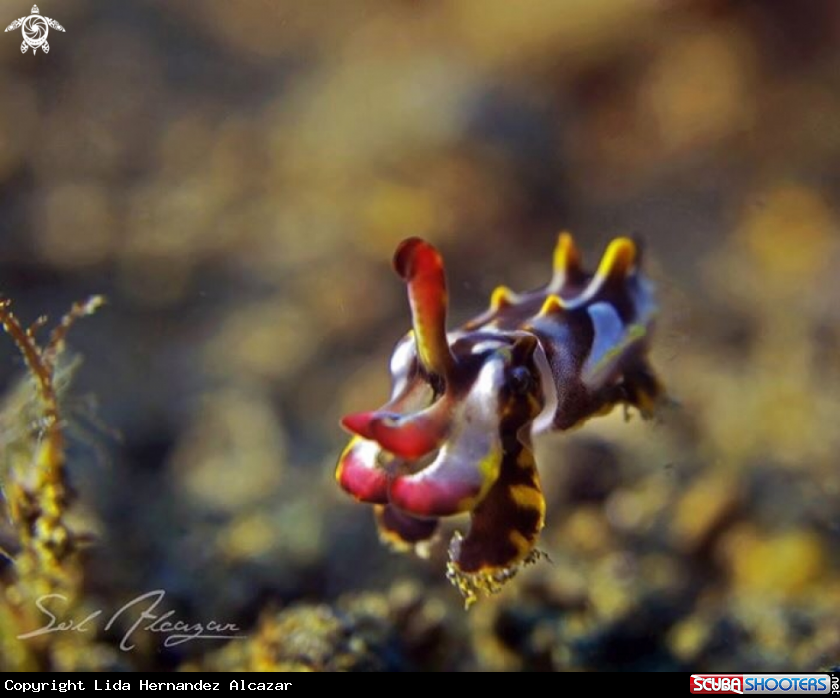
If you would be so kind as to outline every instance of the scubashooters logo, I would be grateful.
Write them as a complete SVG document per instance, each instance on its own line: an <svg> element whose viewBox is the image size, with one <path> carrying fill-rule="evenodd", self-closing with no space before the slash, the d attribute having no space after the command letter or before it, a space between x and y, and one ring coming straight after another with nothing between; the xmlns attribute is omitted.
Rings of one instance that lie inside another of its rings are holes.
<svg viewBox="0 0 840 698"><path fill-rule="evenodd" d="M829 693L829 675L825 674L746 674L742 675L726 674L692 674L690 688L691 694L782 694L801 695Z"/></svg>
<svg viewBox="0 0 840 698"><path fill-rule="evenodd" d="M20 48L22 53L26 53L28 49L32 48L34 56L39 48L46 54L50 49L47 39L50 28L63 32L66 30L56 21L50 18L42 16L37 5L33 5L30 15L14 20L4 31L9 32L18 28L22 28L23 41Z"/></svg>

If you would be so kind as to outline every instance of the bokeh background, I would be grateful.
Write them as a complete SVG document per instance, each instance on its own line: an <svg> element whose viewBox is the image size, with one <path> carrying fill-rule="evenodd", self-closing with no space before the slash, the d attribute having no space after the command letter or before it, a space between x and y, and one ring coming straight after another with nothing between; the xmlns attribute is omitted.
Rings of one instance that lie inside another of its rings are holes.
<svg viewBox="0 0 840 698"><path fill-rule="evenodd" d="M132 653L117 650L121 632L57 637L30 657L30 646L5 627L3 664L39 668L572 669L810 670L840 664L840 308L838 210L840 183L840 4L832 0L352 0L131 0L46 0L39 9L67 29L49 32L50 52L20 55L20 30L0 35L0 288L24 321L60 316L72 301L102 292L109 305L74 329L72 348L84 359L63 402L78 515L97 540L84 558L85 607L112 611L140 593L161 588L180 619L238 623L249 639L161 647L161 636L142 632ZM556 232L571 229L591 266L613 235L639 235L662 309L652 360L677 403L654 424L611 414L572 434L542 437L537 450L549 506L542 547L550 557L468 612L444 577L445 543L426 561L392 555L378 543L369 509L338 492L331 471L346 438L337 425L342 413L378 406L388 390L387 359L409 322L404 289L389 267L399 240L419 234L439 245L448 264L453 325L483 309L495 284L530 289L547 281ZM0 341L0 380L9 390L25 371L12 342ZM29 0L0 0L2 26L29 12Z"/></svg>

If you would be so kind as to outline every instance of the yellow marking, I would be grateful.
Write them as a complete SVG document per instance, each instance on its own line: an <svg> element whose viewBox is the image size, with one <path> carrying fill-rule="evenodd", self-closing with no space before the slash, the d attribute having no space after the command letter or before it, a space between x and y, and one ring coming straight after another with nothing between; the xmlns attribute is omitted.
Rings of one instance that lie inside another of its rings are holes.
<svg viewBox="0 0 840 698"><path fill-rule="evenodd" d="M557 295L552 294L547 297L542 306L538 314L540 316L546 316L564 310L565 305L562 299Z"/></svg>
<svg viewBox="0 0 840 698"><path fill-rule="evenodd" d="M442 376L447 376L452 362L451 354L444 329L440 329L444 321L440 318L445 316L445 312L448 302L448 295L443 291L437 305L433 308L429 308L414 301L413 296L410 300L417 347L421 362L430 370Z"/></svg>
<svg viewBox="0 0 840 698"><path fill-rule="evenodd" d="M559 235L557 244L554 251L553 266L555 275L565 278L569 271L580 267L581 260L579 252L576 247L570 233L563 231Z"/></svg>
<svg viewBox="0 0 840 698"><path fill-rule="evenodd" d="M465 512L474 509L477 504L482 501L498 478L501 468L501 452L499 448L494 446L485 457L480 460L477 466L482 476L482 485L479 492L475 495L467 497L458 502L457 509L461 512Z"/></svg>
<svg viewBox="0 0 840 698"><path fill-rule="evenodd" d="M397 552L408 552L413 548L413 544L406 541L400 535L393 531L384 527L380 527L378 531L380 542Z"/></svg>
<svg viewBox="0 0 840 698"><path fill-rule="evenodd" d="M629 347L635 343L644 339L648 333L647 329L644 325L636 323L627 327L624 336L619 343L604 353L602 357L593 365L584 370L585 377L591 377L604 367L609 365L627 351Z"/></svg>
<svg viewBox="0 0 840 698"><path fill-rule="evenodd" d="M340 483L344 467L344 460L348 453L362 437L356 435L353 436L348 444L341 454L335 471L335 476L336 482Z"/></svg>
<svg viewBox="0 0 840 698"><path fill-rule="evenodd" d="M504 362L509 364L512 359L512 348L509 346L504 346L496 350L496 355Z"/></svg>
<svg viewBox="0 0 840 698"><path fill-rule="evenodd" d="M515 298L515 294L512 290L505 286L500 285L494 289L491 295L490 306L491 310L496 311L513 304Z"/></svg>
<svg viewBox="0 0 840 698"><path fill-rule="evenodd" d="M502 456L500 448L493 446L487 456L480 461L478 466L483 478L483 484L480 492L476 499L478 501L484 498L489 490L498 478L500 473Z"/></svg>
<svg viewBox="0 0 840 698"><path fill-rule="evenodd" d="M399 533L385 526L383 519L384 509L384 505L376 505L374 508L378 534L380 541L388 547L397 552L409 552L414 548L414 544L410 543L402 538Z"/></svg>
<svg viewBox="0 0 840 698"><path fill-rule="evenodd" d="M519 560L533 547L534 542L530 540L518 531L514 530L509 533L509 540L515 547L517 551L517 555L508 565Z"/></svg>
<svg viewBox="0 0 840 698"><path fill-rule="evenodd" d="M596 273L596 277L602 279L626 275L629 271L634 263L636 258L636 248L635 244L631 239L624 237L613 239L604 254Z"/></svg>
<svg viewBox="0 0 840 698"><path fill-rule="evenodd" d="M532 509L540 511L544 511L544 498L539 490L529 485L516 485L509 488L509 491L512 498L519 508L526 509Z"/></svg>
<svg viewBox="0 0 840 698"><path fill-rule="evenodd" d="M532 451L528 448L522 447L518 453L516 462L520 468L528 470L533 470L535 463Z"/></svg>

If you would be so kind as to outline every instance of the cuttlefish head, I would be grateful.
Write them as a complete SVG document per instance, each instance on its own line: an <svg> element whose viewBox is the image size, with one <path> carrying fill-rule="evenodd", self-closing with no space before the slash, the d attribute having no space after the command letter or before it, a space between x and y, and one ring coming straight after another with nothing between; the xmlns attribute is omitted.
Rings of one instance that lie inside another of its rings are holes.
<svg viewBox="0 0 840 698"><path fill-rule="evenodd" d="M526 332L499 332L477 331L446 336L447 291L442 258L434 246L414 237L403 242L395 252L394 269L407 284L413 328L397 345L391 359L392 389L389 402L377 410L346 415L341 424L355 435L340 458L335 477L342 488L361 501L388 506L391 532L409 542L433 531L434 526L418 526L416 519L431 519L476 510L498 482L507 462L521 460L523 448L529 450L528 434L531 423L540 412L544 402L537 356L541 351L535 338Z"/></svg>

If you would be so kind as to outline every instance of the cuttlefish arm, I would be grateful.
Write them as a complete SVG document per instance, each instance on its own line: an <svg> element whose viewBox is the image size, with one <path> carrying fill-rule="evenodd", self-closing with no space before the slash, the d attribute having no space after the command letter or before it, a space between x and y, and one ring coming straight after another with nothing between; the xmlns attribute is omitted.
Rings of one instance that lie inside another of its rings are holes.
<svg viewBox="0 0 840 698"><path fill-rule="evenodd" d="M470 530L465 538L456 532L450 545L447 575L464 596L468 607L481 595L497 593L508 579L516 574L521 566L537 560L542 554L535 547L545 520L545 503L531 445L520 443L517 447L506 450L501 463L499 476L487 494L472 512Z"/></svg>

